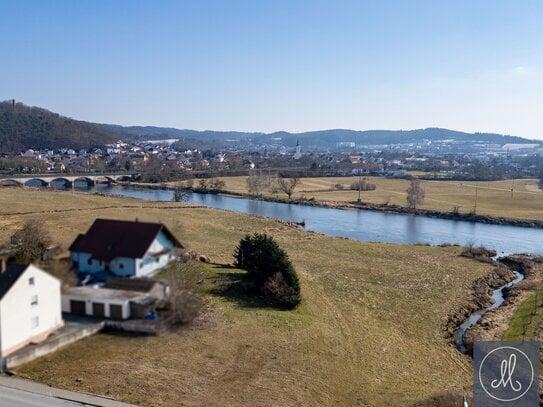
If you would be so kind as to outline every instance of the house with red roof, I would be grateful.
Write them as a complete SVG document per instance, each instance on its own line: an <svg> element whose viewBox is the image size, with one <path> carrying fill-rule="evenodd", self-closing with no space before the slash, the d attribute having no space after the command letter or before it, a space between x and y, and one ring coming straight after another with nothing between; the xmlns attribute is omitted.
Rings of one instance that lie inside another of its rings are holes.
<svg viewBox="0 0 543 407"><path fill-rule="evenodd" d="M176 258L176 250L184 247L163 223L157 223L104 219L96 219L89 229L86 234L80 234L70 246L71 258L76 268L80 274L88 274L99 280L104 280L109 277L139 277L153 274Z"/></svg>

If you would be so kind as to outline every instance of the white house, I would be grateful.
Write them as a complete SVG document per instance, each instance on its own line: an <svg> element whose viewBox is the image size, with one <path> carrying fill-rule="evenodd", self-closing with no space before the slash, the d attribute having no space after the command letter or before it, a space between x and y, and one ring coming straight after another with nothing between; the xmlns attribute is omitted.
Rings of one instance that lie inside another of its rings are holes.
<svg viewBox="0 0 543 407"><path fill-rule="evenodd" d="M4 357L30 343L37 343L47 338L47 336L64 325L61 312L61 284L59 280L47 273L32 265L8 264L1 262L0 271L0 356Z"/></svg>
<svg viewBox="0 0 543 407"><path fill-rule="evenodd" d="M101 279L113 276L126 277L150 275L176 258L175 249L184 247L163 224L134 221L126 221L102 219L96 219L86 234L78 236L70 247L71 257L79 273L89 274Z"/></svg>

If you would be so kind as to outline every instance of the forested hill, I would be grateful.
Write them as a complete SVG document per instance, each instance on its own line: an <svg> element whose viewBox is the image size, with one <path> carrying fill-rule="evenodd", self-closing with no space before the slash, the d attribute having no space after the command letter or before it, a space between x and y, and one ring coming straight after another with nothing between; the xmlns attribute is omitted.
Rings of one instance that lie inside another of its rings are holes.
<svg viewBox="0 0 543 407"><path fill-rule="evenodd" d="M91 123L71 119L38 107L31 107L18 102L14 104L10 101L0 102L0 152L18 152L30 148L34 149L51 148L73 148L77 149L101 146L119 139L118 135L109 130Z"/></svg>
<svg viewBox="0 0 543 407"><path fill-rule="evenodd" d="M0 102L0 152L19 152L26 149L59 148L67 147L76 149L96 147L121 139L135 141L165 139L181 139L190 141L199 148L207 148L211 145L217 148L248 142L254 144L294 146L299 139L306 151L315 148L323 149L332 148L342 142L355 142L358 146L365 145L416 143L421 141L454 140L460 142L480 142L497 144L542 142L513 136L488 133L468 133L439 128L431 128L412 130L371 130L363 131L335 129L297 133L281 132L269 133L226 131L200 131L184 129L144 126L133 126L127 127L116 125L91 123L68 118L41 108L28 106L21 103L14 104L10 101Z"/></svg>
<svg viewBox="0 0 543 407"><path fill-rule="evenodd" d="M219 141L224 142L250 141L258 143L277 143L292 147L298 139L307 148L315 147L320 148L328 148L333 147L340 142L354 142L359 145L416 143L425 140L435 141L440 140L452 140L470 142L479 141L485 143L505 144L512 143L541 143L540 139L535 141L520 137L490 133L469 133L439 128L431 128L412 130L373 130L361 131L341 129L335 129L297 133L282 132L268 133L225 131L199 131L184 129L144 126L134 126L126 127L115 125L100 124L106 129L113 131L126 139L136 140L169 139L193 139L203 141Z"/></svg>

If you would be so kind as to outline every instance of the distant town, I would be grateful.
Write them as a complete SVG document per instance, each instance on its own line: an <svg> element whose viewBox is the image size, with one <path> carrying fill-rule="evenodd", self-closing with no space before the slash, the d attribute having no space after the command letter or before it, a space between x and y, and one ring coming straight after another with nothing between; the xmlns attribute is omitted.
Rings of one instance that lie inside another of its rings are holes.
<svg viewBox="0 0 543 407"><path fill-rule="evenodd" d="M140 174L142 182L164 182L183 178L234 175L246 175L252 171L271 171L299 176L329 176L376 175L395 177L403 177L413 172L421 172L420 177L430 179L479 180L493 180L528 177L539 177L543 168L543 145L538 143L508 144L485 143L480 141L438 140L425 140L415 143L396 144L362 145L352 142L338 142L334 148L323 151L305 151L299 140L296 146L290 148L280 144L254 144L248 141L221 150L190 148L180 139L141 141L118 141L99 148L77 149L68 146L58 149L29 149L11 154L5 153L0 156L0 173L4 175L58 173L76 174L83 173L126 172Z"/></svg>

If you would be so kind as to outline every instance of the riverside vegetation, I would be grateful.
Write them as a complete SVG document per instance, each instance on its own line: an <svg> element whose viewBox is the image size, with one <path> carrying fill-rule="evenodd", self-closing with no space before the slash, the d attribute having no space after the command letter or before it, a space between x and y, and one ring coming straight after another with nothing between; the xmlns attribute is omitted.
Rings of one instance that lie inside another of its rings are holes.
<svg viewBox="0 0 543 407"><path fill-rule="evenodd" d="M464 215L476 215L517 220L543 221L543 193L538 179L521 179L515 180L473 182L469 181L431 181L421 180L419 186L423 189L422 198L415 203L417 209ZM300 178L291 196L293 201L319 201L333 206L348 202L355 202L358 197L358 189L351 188L359 183L359 176L354 177L330 177ZM409 209L408 192L412 180L368 176L363 179L365 185L371 185L371 188L362 188L361 201L369 206L384 207L395 207ZM289 197L274 186L274 176L263 172L261 182L256 181L254 176L250 183L247 176L227 177L219 178L225 183L222 193L249 195L272 199ZM186 181L165 183L164 185L170 187L185 185ZM252 194L250 185L258 185Z"/></svg>
<svg viewBox="0 0 543 407"><path fill-rule="evenodd" d="M310 233L274 220L231 212L191 206L173 202L145 202L134 199L4 187L0 192L0 240L5 241L29 219L41 217L54 241L66 247L98 217L164 222L190 249L208 255L210 263L197 263L204 282L200 286L209 310L192 327L160 336L127 336L110 333L101 333L16 369L18 374L55 386L103 394L129 402L151 406L192 405L294 405L383 405L406 406L446 391L458 394L470 387L472 376L470 360L456 350L444 336L443 327L451 310L456 309L469 298L472 282L492 270L491 265L460 256L461 247L406 246L352 241ZM293 310L287 311L267 307L237 290L223 288L243 279L247 272L232 266L232 254L242 237L257 232L271 236L287 253L298 274L303 302Z"/></svg>

